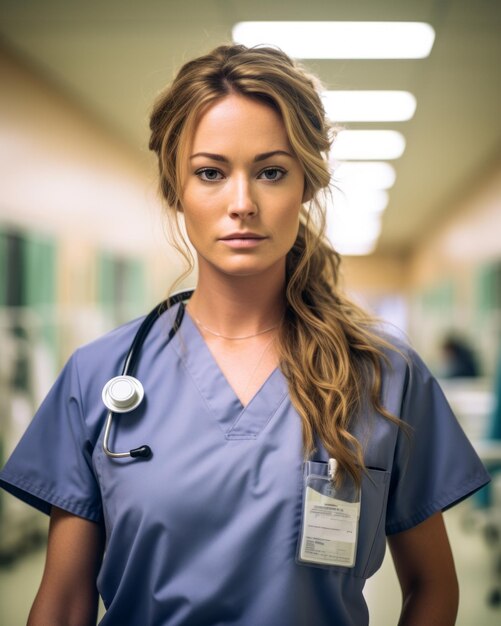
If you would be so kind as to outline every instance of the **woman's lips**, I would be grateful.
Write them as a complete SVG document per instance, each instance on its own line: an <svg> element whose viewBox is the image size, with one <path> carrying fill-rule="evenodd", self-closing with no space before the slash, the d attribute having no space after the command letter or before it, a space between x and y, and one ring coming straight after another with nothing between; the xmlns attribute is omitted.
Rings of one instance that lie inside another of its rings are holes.
<svg viewBox="0 0 501 626"><path fill-rule="evenodd" d="M266 238L261 236L255 235L243 235L233 235L220 239L221 242L231 248L236 249L247 249L254 248L260 245Z"/></svg>

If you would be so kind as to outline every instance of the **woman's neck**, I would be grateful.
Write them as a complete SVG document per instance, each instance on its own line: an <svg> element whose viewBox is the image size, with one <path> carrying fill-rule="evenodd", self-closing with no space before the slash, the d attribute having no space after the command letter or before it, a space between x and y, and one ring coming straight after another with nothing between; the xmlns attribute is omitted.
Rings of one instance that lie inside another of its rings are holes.
<svg viewBox="0 0 501 626"><path fill-rule="evenodd" d="M192 316L213 332L230 337L253 335L280 323L285 307L285 276L275 276L273 280L259 276L232 277L222 276L213 276L208 280L206 276L201 275L196 289L188 305L188 310Z"/></svg>

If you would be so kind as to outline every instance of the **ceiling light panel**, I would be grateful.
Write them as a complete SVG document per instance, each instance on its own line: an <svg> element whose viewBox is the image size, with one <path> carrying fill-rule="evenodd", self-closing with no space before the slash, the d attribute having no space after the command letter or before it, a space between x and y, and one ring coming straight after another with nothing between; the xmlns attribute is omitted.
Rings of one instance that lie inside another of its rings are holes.
<svg viewBox="0 0 501 626"><path fill-rule="evenodd" d="M329 91L323 92L322 97L327 116L334 122L371 122L404 121L411 119L416 111L416 99L412 93L405 91L379 91L375 90L365 91Z"/></svg>
<svg viewBox="0 0 501 626"><path fill-rule="evenodd" d="M405 149L405 139L402 134L397 131L389 130L342 130L336 137L331 153L331 159L336 160L390 160L399 158L403 153Z"/></svg>
<svg viewBox="0 0 501 626"><path fill-rule="evenodd" d="M250 46L269 44L277 46L292 57L306 59L398 59L425 58L430 54L436 34L430 24L419 22L383 22L293 21L259 22L238 22L231 31L235 42Z"/></svg>
<svg viewBox="0 0 501 626"><path fill-rule="evenodd" d="M369 254L375 249L381 230L381 218L379 214L367 214L363 216L347 213L333 209L328 212L328 221L326 234L335 249L341 254L354 255Z"/></svg>
<svg viewBox="0 0 501 626"><path fill-rule="evenodd" d="M343 188L352 187L367 189L383 190L391 188L394 184L396 179L396 175L395 170L391 164L379 161L347 161L335 164L332 173L332 180L335 186Z"/></svg>
<svg viewBox="0 0 501 626"><path fill-rule="evenodd" d="M389 197L387 192L383 190L371 190L352 188L335 187L332 191L332 198L333 210L338 213L347 213L355 219L363 219L364 215L371 213L382 213L387 206L389 201Z"/></svg>
<svg viewBox="0 0 501 626"><path fill-rule="evenodd" d="M327 202L326 210L327 220L326 235L334 247L339 253L347 255L362 255L369 254L374 251L381 231L382 223L381 219L383 207L381 203L388 201L386 192L374 192L376 197L381 194L379 198L380 206L370 205L370 194L355 194L350 197L335 189Z"/></svg>
<svg viewBox="0 0 501 626"><path fill-rule="evenodd" d="M348 240L330 241L336 251L343 256L359 256L368 255L374 252L377 244L377 239L372 239L368 240Z"/></svg>

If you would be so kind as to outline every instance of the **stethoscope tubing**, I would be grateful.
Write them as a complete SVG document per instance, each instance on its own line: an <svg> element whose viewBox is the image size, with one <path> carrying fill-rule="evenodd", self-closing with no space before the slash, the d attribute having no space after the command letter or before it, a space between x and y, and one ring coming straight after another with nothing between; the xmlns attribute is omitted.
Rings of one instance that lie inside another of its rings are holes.
<svg viewBox="0 0 501 626"><path fill-rule="evenodd" d="M172 327L167 338L166 345L171 341L182 323L185 311L184 301L189 299L193 293L193 290L186 290L175 294L163 301L152 309L145 318L138 329L125 358L122 370L122 376L132 377L136 369L140 355L140 351L153 325L164 312L176 304L180 304ZM109 447L109 441L113 419L115 412L109 409L107 414L102 446L105 454L110 458L116 459L121 458L149 458L152 454L150 446L144 445L126 452L114 452Z"/></svg>

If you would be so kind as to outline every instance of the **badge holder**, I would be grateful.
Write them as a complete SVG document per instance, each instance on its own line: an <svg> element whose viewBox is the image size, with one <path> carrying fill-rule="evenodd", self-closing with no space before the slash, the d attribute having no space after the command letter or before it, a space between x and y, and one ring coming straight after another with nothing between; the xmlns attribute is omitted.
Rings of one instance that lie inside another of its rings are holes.
<svg viewBox="0 0 501 626"><path fill-rule="evenodd" d="M311 474L306 476L305 483L300 534L296 559L299 564L322 566L337 566L352 568L355 564L360 513L360 490L349 476L345 477L340 486L336 487L335 475L337 467L337 460L330 458L328 465L328 475Z"/></svg>

